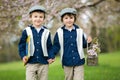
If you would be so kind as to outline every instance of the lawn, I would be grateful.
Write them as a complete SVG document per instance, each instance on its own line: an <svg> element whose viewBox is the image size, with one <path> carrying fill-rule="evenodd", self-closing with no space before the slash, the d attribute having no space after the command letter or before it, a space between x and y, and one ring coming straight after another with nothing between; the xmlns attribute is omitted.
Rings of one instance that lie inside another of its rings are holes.
<svg viewBox="0 0 120 80"><path fill-rule="evenodd" d="M87 66L85 63L85 80L120 80L120 63L119 65L120 57L120 51L118 52L117 52L106 54L100 54L99 57L99 65L97 66ZM0 80L25 80L25 68L22 63L23 62L19 61L17 62L5 63L1 63L0 66ZM64 74L60 61L59 57L57 57L55 62L49 66L49 80L64 80Z"/></svg>

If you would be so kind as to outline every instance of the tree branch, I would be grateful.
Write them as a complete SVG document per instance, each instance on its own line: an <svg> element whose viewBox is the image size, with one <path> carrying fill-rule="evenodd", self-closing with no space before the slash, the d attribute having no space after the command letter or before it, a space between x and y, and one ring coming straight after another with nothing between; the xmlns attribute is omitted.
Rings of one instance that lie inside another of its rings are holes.
<svg viewBox="0 0 120 80"><path fill-rule="evenodd" d="M97 1L93 3L89 3L85 5L79 6L81 5L76 5L75 8L78 9L82 9L88 7L94 7L104 1L106 0L100 0L98 1Z"/></svg>

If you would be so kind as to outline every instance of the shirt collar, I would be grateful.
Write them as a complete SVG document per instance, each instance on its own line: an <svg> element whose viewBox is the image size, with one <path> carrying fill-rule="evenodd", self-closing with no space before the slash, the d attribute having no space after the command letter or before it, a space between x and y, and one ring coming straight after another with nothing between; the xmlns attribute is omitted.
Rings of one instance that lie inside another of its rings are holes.
<svg viewBox="0 0 120 80"><path fill-rule="evenodd" d="M72 30L75 30L76 29L74 25L73 24ZM68 30L70 30L66 28L64 24L63 29Z"/></svg>
<svg viewBox="0 0 120 80"><path fill-rule="evenodd" d="M29 26L33 29L34 29L36 28L32 25ZM45 29L44 26L39 27L42 29Z"/></svg>

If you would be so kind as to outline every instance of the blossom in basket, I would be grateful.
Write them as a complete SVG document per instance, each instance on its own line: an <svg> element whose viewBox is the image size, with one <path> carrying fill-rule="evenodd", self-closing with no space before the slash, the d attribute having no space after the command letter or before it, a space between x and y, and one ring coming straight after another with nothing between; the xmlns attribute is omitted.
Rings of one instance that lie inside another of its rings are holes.
<svg viewBox="0 0 120 80"><path fill-rule="evenodd" d="M100 53L100 47L99 46L98 39L99 38L95 37L92 42L92 44L93 50L94 48L96 52L99 53Z"/></svg>
<svg viewBox="0 0 120 80"><path fill-rule="evenodd" d="M95 44L93 44L92 48L93 46L93 49L95 49L99 46Z"/></svg>
<svg viewBox="0 0 120 80"><path fill-rule="evenodd" d="M90 50L89 48L87 52L89 56L90 55L94 55L97 56L97 53L100 53L100 47L99 49L98 39L96 38L94 38L90 46Z"/></svg>
<svg viewBox="0 0 120 80"><path fill-rule="evenodd" d="M88 55L93 55L97 56L97 54L95 50L96 49L91 49L87 51Z"/></svg>

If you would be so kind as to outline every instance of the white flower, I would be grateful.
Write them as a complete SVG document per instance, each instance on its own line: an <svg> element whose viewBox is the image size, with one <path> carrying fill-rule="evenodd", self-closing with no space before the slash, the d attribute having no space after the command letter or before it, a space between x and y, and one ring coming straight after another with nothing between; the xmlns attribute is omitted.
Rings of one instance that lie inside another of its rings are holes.
<svg viewBox="0 0 120 80"><path fill-rule="evenodd" d="M99 49L98 39L96 38L94 38L90 46L89 45L89 49L87 51L88 55L93 55L97 56L98 53L100 53L100 47Z"/></svg>

